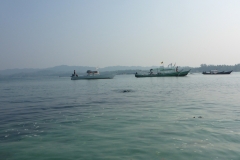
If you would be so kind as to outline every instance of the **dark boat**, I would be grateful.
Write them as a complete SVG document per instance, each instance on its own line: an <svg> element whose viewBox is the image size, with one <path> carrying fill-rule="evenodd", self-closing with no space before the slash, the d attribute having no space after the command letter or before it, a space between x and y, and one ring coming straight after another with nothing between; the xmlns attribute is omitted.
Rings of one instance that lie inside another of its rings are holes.
<svg viewBox="0 0 240 160"><path fill-rule="evenodd" d="M207 71L202 72L202 74L209 75L216 75L227 74L231 74L232 71L225 71L227 72L223 71L219 72L216 70L212 70L209 72L205 72Z"/></svg>

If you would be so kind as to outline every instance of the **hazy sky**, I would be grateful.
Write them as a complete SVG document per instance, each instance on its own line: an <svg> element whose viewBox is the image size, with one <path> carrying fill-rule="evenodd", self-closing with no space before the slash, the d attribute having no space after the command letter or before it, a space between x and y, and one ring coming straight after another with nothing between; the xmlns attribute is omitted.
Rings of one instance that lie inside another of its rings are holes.
<svg viewBox="0 0 240 160"><path fill-rule="evenodd" d="M240 0L75 0L0 0L0 70L4 69L19 68L44 68L59 65L70 65L102 67L119 65L132 66L147 66L160 65L161 60L165 62L165 66L172 62L182 66L198 66L203 63L210 64L228 64L232 65L240 63Z"/></svg>

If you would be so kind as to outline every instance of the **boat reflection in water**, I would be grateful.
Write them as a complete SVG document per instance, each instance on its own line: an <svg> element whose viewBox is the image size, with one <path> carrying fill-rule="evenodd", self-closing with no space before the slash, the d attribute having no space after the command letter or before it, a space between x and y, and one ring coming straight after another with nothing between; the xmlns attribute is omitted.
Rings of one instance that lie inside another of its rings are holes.
<svg viewBox="0 0 240 160"><path fill-rule="evenodd" d="M84 80L99 79L113 79L115 75L116 74L106 74L100 75L99 71L93 71L89 70L86 72L87 74L88 75L78 76L75 71L74 69L74 74L72 74L71 79L72 80Z"/></svg>

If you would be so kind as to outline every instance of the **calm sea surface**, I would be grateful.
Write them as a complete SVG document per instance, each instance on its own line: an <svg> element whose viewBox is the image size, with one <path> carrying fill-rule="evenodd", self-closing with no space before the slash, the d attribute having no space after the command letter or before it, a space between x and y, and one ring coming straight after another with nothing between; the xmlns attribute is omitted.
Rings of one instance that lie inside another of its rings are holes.
<svg viewBox="0 0 240 160"><path fill-rule="evenodd" d="M111 159L145 160L149 159L158 160L184 160L188 159L201 160L240 160L240 73L233 73L229 75L220 75L216 76L196 74L191 74L185 77L136 78L132 75L119 75L110 80L84 80L72 81L68 78L50 77L42 78L0 79L0 160L73 160L80 159L87 160L100 159L104 160Z"/></svg>

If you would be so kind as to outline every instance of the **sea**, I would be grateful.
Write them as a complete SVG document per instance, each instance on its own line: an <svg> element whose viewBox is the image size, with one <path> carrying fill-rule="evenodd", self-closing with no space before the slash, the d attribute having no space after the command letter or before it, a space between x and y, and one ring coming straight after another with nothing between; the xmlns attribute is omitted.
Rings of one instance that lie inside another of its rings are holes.
<svg viewBox="0 0 240 160"><path fill-rule="evenodd" d="M185 77L170 77L136 78L132 75L116 75L114 79L102 80L79 80L73 81L68 77L43 77L7 78L0 78L0 160L7 160L124 160L240 160L240 73L234 72L229 75L212 75L190 74Z"/></svg>

